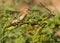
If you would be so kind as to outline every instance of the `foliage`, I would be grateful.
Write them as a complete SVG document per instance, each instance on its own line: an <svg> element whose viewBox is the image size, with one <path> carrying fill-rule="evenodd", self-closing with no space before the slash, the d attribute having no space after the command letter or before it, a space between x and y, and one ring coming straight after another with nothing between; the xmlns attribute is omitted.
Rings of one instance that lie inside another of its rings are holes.
<svg viewBox="0 0 60 43"><path fill-rule="evenodd" d="M15 8L12 5L4 5L5 6L0 9L0 43L59 43L60 42L60 37L57 37L55 34L57 32L60 30L60 13L56 11L55 11L55 13L52 14L46 9L44 7L38 6L37 5L33 5L29 14L27 14L27 16L24 19L24 20L16 25L12 25L12 26L6 27L11 24L15 17L15 15L18 20L20 15L22 15L19 13L18 15L17 13L11 13L11 12L7 12L7 10L11 10ZM6 12L7 12L7 13Z"/></svg>

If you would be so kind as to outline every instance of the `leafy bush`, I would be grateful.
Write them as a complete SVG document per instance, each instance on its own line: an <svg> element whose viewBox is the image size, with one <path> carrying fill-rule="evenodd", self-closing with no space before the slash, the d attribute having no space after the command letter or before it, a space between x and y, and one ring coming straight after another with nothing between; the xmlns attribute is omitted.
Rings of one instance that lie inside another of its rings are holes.
<svg viewBox="0 0 60 43"><path fill-rule="evenodd" d="M11 25L11 26L9 26L12 22L14 20L15 17L15 14L16 14L16 18L18 18L19 19L19 15L21 14L19 13L18 16L17 13L11 13L11 12L9 13L9 12L6 13L7 10L11 10L14 9L14 7L11 7L11 5L4 5L5 7L2 7L2 9L0 11L1 13L0 13L0 43L59 43L60 42L60 37L58 37L55 35L56 32L60 31L60 13L58 12L57 11L54 14L52 14L48 10L40 6L34 5L33 5L29 14L27 14L27 16L24 18L24 20L21 22L15 25ZM8 25L9 27L7 27Z"/></svg>

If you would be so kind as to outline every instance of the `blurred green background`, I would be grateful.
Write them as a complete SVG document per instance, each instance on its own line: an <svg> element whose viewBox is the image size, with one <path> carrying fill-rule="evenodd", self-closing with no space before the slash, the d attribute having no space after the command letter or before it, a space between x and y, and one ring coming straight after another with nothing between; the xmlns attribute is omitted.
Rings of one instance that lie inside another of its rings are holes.
<svg viewBox="0 0 60 43"><path fill-rule="evenodd" d="M19 3L17 4L22 4L23 2L24 1L29 3L31 1L27 0L14 0L12 4L12 2L10 0L9 3L10 1L9 5L7 1L6 3L4 2L8 0L3 1L5 0L0 0L0 43L60 43L60 13L57 11L56 11L49 13L51 12L47 10L49 9L44 8L44 7L36 5L37 4L33 4L31 8L29 13L27 15L22 21L23 22L17 23L19 24L9 26L15 18L19 19L19 15L20 17L21 13L15 13L18 11L15 9L18 9L16 7L18 6L15 7L13 3L14 3L15 2ZM13 12L13 10L15 10L17 11L15 12ZM11 9L11 13L10 11ZM8 26L10 27L7 27Z"/></svg>

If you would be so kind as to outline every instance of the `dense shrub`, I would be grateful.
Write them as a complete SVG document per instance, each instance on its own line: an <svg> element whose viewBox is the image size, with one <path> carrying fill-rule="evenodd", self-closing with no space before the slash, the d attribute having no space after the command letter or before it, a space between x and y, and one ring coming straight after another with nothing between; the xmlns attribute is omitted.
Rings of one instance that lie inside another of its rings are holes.
<svg viewBox="0 0 60 43"><path fill-rule="evenodd" d="M59 43L60 42L60 36L57 36L57 34L56 33L60 31L60 13L56 11L54 13L52 12L51 13L46 9L44 7L38 6L37 5L33 5L32 8L30 9L30 12L27 14L27 16L24 18L24 20L21 21L22 21L16 24L12 24L12 25L10 25L14 19L15 17L15 15L17 19L19 19L19 17L21 14L20 13L15 13L15 12L7 12L7 10L11 10L15 8L12 5L9 5L8 4L3 6L5 6L0 9L0 43ZM7 12L7 13L6 12ZM53 13L53 14L52 14ZM9 25L10 25L10 26Z"/></svg>

